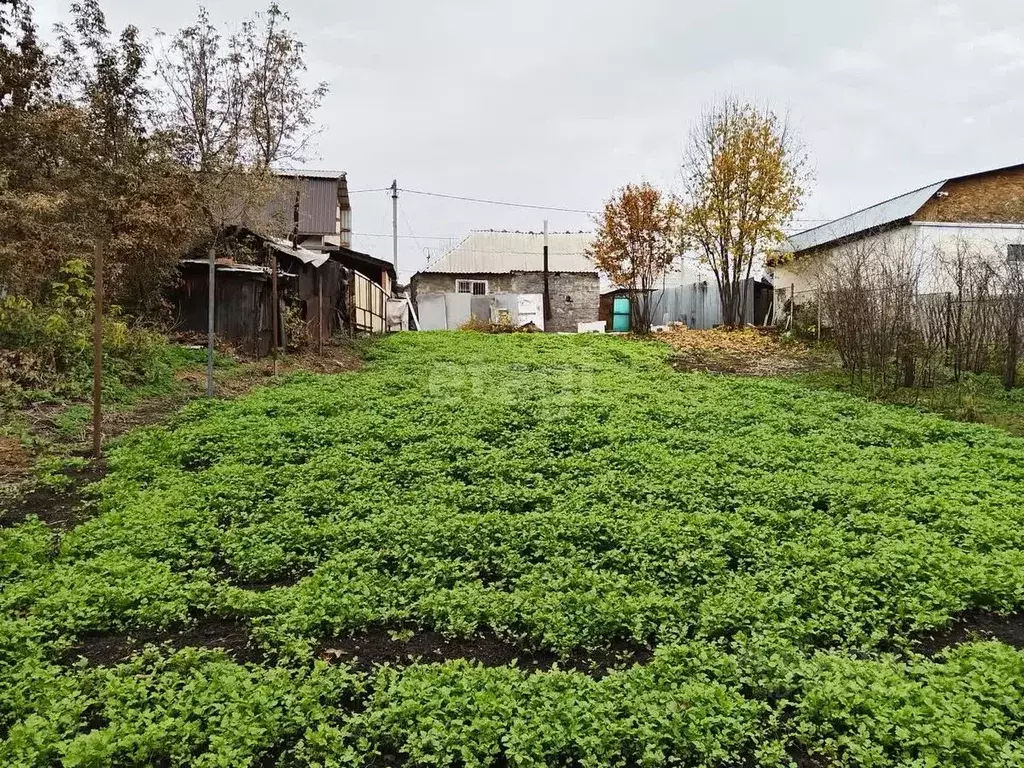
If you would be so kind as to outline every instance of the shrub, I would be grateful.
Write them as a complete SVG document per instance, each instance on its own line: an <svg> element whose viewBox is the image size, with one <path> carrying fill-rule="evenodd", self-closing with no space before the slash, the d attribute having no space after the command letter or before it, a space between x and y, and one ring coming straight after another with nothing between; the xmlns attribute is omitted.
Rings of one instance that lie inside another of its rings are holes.
<svg viewBox="0 0 1024 768"><path fill-rule="evenodd" d="M43 302L34 303L23 297L9 296L0 301L0 397L9 402L39 399L43 396L72 398L87 395L92 383L92 338L93 296L87 263L73 259L64 265ZM167 373L164 338L155 332L130 326L115 307L109 308L103 322L104 374L108 394L115 399L123 395L127 387L160 379Z"/></svg>

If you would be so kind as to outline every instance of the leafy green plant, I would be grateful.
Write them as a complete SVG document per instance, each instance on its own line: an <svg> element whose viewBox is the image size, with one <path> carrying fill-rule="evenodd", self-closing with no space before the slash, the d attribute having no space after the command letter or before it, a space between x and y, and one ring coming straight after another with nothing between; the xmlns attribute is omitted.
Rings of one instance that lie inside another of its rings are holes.
<svg viewBox="0 0 1024 768"><path fill-rule="evenodd" d="M56 539L34 520L0 535L0 692L0 726L8 730L0 755L12 764L363 765L391 760L434 766L787 765L795 747L840 765L939 765L946 749L958 765L1018 765L1023 654L999 643L965 646L933 661L913 654L913 640L969 609L1009 612L1024 608L1024 444L1003 432L791 382L673 373L665 346L622 339L459 332L394 335L368 348L366 368L347 376L297 375L237 400L195 402L169 425L135 431L109 453L110 473L97 488L99 515ZM156 648L111 669L57 664L93 633L172 632L225 616L241 621L267 658L243 665L216 653ZM408 642L424 629L473 642L482 635L521 649L523 661L489 668L469 658L358 671L347 655L330 667L317 657L355 633L377 633L389 643ZM566 670L576 659L598 658L594 674ZM553 661L533 671L524 662L531 652ZM652 647L653 659L634 665L634 650Z"/></svg>
<svg viewBox="0 0 1024 768"><path fill-rule="evenodd" d="M30 398L37 389L59 399L81 397L87 394L91 385L92 291L88 265L84 261L72 259L64 264L58 277L51 285L48 300L37 305L22 297L10 296L0 300L0 392L6 392L6 399ZM103 319L104 375L109 397L115 402L131 386L155 381L163 371L159 363L160 351L165 345L163 337L153 332L129 326L121 317L117 307L111 307Z"/></svg>

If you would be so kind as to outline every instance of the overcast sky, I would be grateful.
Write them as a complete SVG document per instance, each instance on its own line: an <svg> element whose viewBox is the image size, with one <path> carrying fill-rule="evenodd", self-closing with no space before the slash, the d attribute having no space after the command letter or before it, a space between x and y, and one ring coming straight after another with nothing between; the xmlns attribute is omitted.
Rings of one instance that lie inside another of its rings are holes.
<svg viewBox="0 0 1024 768"><path fill-rule="evenodd" d="M811 154L816 176L801 219L829 219L947 176L1024 162L1024 4L1005 0L866 0L838 3L815 0L621 1L591 0L360 0L281 0L299 37L307 43L311 80L327 80L331 89L319 117L324 129L307 167L346 170L352 190L387 187L394 177L407 189L583 209L597 209L615 187L640 179L676 188L683 142L701 107L726 93L761 101L789 114ZM523 210L402 194L399 201L400 267L404 277L425 264L425 249L440 250L472 229L540 229L545 217L553 230L593 229L586 215ZM110 26L134 23L144 31L174 30L194 19L197 6L184 2L105 0ZM353 195L354 247L390 259L390 230L390 197L381 192ZM259 6L242 0L209 0L212 19L233 26ZM37 0L37 21L43 29L65 16L69 2Z"/></svg>

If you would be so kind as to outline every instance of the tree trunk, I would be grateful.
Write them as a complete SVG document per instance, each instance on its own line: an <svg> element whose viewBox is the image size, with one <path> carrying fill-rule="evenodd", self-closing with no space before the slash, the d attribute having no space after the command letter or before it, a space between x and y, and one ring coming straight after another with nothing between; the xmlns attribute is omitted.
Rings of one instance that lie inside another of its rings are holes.
<svg viewBox="0 0 1024 768"><path fill-rule="evenodd" d="M650 333L651 326L649 294L645 291L632 288L629 293L631 312L631 329L633 333L645 335Z"/></svg>

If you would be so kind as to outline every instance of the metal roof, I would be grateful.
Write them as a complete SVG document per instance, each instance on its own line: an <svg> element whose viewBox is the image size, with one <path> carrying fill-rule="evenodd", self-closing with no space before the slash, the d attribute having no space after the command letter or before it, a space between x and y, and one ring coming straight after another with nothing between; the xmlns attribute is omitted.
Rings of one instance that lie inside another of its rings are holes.
<svg viewBox="0 0 1024 768"><path fill-rule="evenodd" d="M936 193L946 184L946 179L874 205L828 223L793 235L788 238L788 251L797 252L818 247L862 232L910 218Z"/></svg>
<svg viewBox="0 0 1024 768"><path fill-rule="evenodd" d="M330 257L329 253L324 253L312 251L301 247L294 248L289 240L275 238L267 238L267 242L274 250L294 258L305 264L311 264L314 268L318 268L328 261Z"/></svg>
<svg viewBox="0 0 1024 768"><path fill-rule="evenodd" d="M280 168L273 171L274 175L285 178L325 179L336 180L341 177L346 175L346 171L290 168Z"/></svg>
<svg viewBox="0 0 1024 768"><path fill-rule="evenodd" d="M271 275L271 269L267 267L258 265L239 263L225 263L221 260L216 261L216 271L221 272L252 273L254 274ZM208 267L209 261L205 259L183 259L180 263L199 265ZM278 276L292 278L297 275L281 270Z"/></svg>
<svg viewBox="0 0 1024 768"><path fill-rule="evenodd" d="M543 272L543 233L507 231L473 231L459 245L443 254L424 269L426 273L481 274L498 274L514 272ZM578 232L556 232L548 234L549 250L549 272L595 273L598 269L586 253L593 243L594 233Z"/></svg>

